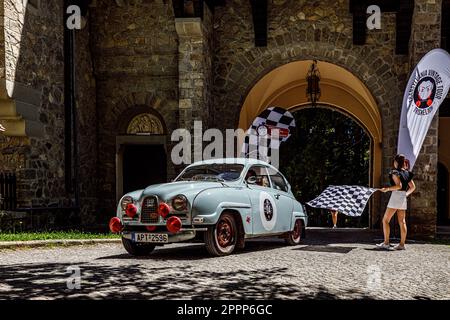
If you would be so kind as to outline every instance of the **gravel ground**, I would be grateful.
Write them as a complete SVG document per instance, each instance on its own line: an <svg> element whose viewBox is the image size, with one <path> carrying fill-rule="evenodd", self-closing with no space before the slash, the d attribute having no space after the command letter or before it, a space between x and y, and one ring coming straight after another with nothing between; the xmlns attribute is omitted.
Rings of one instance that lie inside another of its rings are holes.
<svg viewBox="0 0 450 320"><path fill-rule="evenodd" d="M368 232L326 231L311 230L302 245L288 248L281 240L273 239L248 241L245 251L226 257L214 258L209 256L202 244L180 244L158 248L151 256L143 258L133 258L126 253L120 244L102 244L66 247L56 247L0 251L0 299L56 299L60 298L119 299L318 299L450 299L450 245L412 243L407 246L407 250L393 252L374 250L375 238L380 236Z"/></svg>

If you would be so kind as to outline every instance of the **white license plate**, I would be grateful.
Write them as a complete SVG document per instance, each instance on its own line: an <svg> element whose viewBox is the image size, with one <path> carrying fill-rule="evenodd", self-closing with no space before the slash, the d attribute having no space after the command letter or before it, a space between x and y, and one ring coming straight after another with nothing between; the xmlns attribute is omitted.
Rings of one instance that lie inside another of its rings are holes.
<svg viewBox="0 0 450 320"><path fill-rule="evenodd" d="M132 236L132 240L136 242L155 243L168 243L168 234L145 233L133 233Z"/></svg>

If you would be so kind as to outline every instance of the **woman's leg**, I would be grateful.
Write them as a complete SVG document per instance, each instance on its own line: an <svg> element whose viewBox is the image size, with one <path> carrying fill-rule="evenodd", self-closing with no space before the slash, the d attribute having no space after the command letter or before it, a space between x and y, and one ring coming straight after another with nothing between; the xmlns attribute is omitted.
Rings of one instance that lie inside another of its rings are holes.
<svg viewBox="0 0 450 320"><path fill-rule="evenodd" d="M336 212L332 212L332 218L333 226L336 226L337 224L337 217L338 213Z"/></svg>
<svg viewBox="0 0 450 320"><path fill-rule="evenodd" d="M406 211L404 210L398 210L397 214L399 226L400 226L401 234L400 246L404 247L406 240L407 233L406 216Z"/></svg>
<svg viewBox="0 0 450 320"><path fill-rule="evenodd" d="M384 244L386 244L386 245L390 243L390 226L389 224L392 217L395 213L397 210L398 209L388 208L387 208L383 218L383 224L384 240Z"/></svg>

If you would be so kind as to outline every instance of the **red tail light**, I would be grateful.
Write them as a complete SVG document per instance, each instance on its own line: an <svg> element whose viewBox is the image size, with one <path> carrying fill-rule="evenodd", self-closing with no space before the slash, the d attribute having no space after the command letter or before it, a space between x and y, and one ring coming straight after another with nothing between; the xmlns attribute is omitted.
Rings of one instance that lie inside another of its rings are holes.
<svg viewBox="0 0 450 320"><path fill-rule="evenodd" d="M137 211L137 208L134 204L130 203L129 203L126 208L125 212L128 217L132 218L136 215Z"/></svg>
<svg viewBox="0 0 450 320"><path fill-rule="evenodd" d="M146 229L151 232L156 230L156 226L146 226Z"/></svg>
<svg viewBox="0 0 450 320"><path fill-rule="evenodd" d="M122 231L123 227L123 226L119 218L118 217L113 217L110 221L109 223L109 227L112 233L118 233Z"/></svg>
<svg viewBox="0 0 450 320"><path fill-rule="evenodd" d="M167 221L166 226L169 232L174 233L175 233L179 232L182 226L182 223L180 218L175 216L171 216Z"/></svg>
<svg viewBox="0 0 450 320"><path fill-rule="evenodd" d="M160 215L165 219L170 212L170 206L166 203L162 202L159 204L158 211L159 215Z"/></svg>

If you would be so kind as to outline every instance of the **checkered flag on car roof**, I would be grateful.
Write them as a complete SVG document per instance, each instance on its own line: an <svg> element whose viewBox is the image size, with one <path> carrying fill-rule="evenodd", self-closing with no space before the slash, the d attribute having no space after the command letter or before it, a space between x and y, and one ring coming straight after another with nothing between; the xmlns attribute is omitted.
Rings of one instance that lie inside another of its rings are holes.
<svg viewBox="0 0 450 320"><path fill-rule="evenodd" d="M295 127L295 120L292 114L288 111L280 107L271 107L264 110L253 122L246 134L243 146L241 152L242 157L250 157L268 161L271 156L271 150L275 149L279 149L281 143L287 140L290 136L292 131Z"/></svg>
<svg viewBox="0 0 450 320"><path fill-rule="evenodd" d="M307 203L311 207L331 210L335 210L346 215L353 217L357 217L361 216L366 206L368 201L372 195L377 189L359 186L353 186L343 185L341 186L329 186L315 199Z"/></svg>

